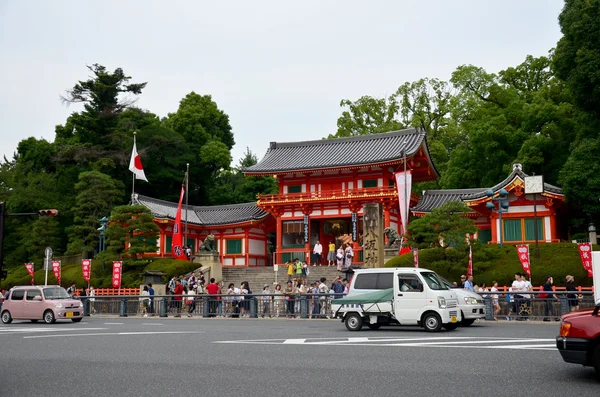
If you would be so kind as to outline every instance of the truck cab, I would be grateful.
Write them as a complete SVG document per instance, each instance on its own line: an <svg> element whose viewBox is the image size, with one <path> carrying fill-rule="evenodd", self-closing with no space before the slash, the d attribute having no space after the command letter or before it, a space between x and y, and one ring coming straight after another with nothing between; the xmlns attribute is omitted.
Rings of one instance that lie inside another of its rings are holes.
<svg viewBox="0 0 600 397"><path fill-rule="evenodd" d="M562 357L565 362L594 367L597 375L600 379L600 301L598 301L594 309L589 309L572 312L563 315L561 321L560 334L556 340L557 347Z"/></svg>

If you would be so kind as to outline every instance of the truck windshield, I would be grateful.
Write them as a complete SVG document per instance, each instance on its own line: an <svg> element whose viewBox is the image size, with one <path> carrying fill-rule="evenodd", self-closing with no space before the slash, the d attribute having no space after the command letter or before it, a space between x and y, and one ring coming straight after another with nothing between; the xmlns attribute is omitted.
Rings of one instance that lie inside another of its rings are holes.
<svg viewBox="0 0 600 397"><path fill-rule="evenodd" d="M435 290L447 290L448 288L440 279L438 275L436 273L432 272L421 272L421 276L422 276L429 287L430 289Z"/></svg>
<svg viewBox="0 0 600 397"><path fill-rule="evenodd" d="M54 287L50 288L44 288L43 291L45 299L49 300L50 299L69 299L71 298L65 289L61 287Z"/></svg>

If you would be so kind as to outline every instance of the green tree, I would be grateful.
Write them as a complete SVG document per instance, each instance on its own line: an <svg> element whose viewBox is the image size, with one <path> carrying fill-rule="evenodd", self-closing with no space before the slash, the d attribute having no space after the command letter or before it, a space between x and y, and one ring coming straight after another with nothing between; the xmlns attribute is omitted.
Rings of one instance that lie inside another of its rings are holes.
<svg viewBox="0 0 600 397"><path fill-rule="evenodd" d="M60 254L61 248L60 228L57 219L53 217L39 217L34 220L29 222L26 227L22 227L19 232L22 244L27 252L27 260L36 264L42 266L46 247L50 247L55 251L55 255Z"/></svg>
<svg viewBox="0 0 600 397"><path fill-rule="evenodd" d="M186 156L182 157L190 166L190 172L192 176L190 180L189 197L190 201L201 204L205 204L211 201L210 197L216 175L222 170L226 169L230 166L231 160L230 151L234 144L232 129L229 122L229 116L219 108L210 95L200 95L193 92L181 100L177 112L169 114L164 121L164 125L182 136L188 149Z"/></svg>
<svg viewBox="0 0 600 397"><path fill-rule="evenodd" d="M109 215L111 209L116 203L121 202L123 195L123 183L114 180L109 176L97 171L82 172L79 176L79 182L75 185L76 201L75 205L72 209L74 216L74 222L70 230L70 241L68 247L68 253L81 253L86 257L97 247L98 241L98 235L99 219L105 216Z"/></svg>
<svg viewBox="0 0 600 397"><path fill-rule="evenodd" d="M565 5L558 19L563 36L557 44L553 61L555 71L557 76L568 84L576 104L582 109L587 112L593 113L596 118L600 118L600 0L565 0Z"/></svg>
<svg viewBox="0 0 600 397"><path fill-rule="evenodd" d="M398 102L395 96L391 96L387 98L374 98L370 96L364 96L353 102L347 99L343 99L340 103L340 107L344 109L337 121L338 128L336 134L331 135L327 138L356 136L386 132L403 129L404 125L398 120L398 113L399 107Z"/></svg>
<svg viewBox="0 0 600 397"><path fill-rule="evenodd" d="M137 205L126 205L113 208L106 231L107 249L97 256L99 260L107 262L121 258L124 262L124 268L141 266L149 262L143 259L143 254L156 251L156 240L160 230L153 220L152 214L146 207Z"/></svg>
<svg viewBox="0 0 600 397"><path fill-rule="evenodd" d="M440 247L440 237L444 239L444 244L448 246L459 247L466 245L466 234L474 234L477 230L474 220L466 216L471 210L461 202L453 201L445 204L420 218L414 219L410 222L407 228L409 233L408 240L409 245L413 247L423 248Z"/></svg>

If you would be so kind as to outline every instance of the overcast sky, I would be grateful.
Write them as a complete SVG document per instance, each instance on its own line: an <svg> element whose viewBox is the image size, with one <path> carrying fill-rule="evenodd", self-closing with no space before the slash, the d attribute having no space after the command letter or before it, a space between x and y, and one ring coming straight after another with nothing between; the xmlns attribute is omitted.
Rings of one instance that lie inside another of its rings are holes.
<svg viewBox="0 0 600 397"><path fill-rule="evenodd" d="M271 142L318 139L335 132L341 98L356 99L365 94L378 97L391 94L404 82L426 77L448 79L452 71L461 64L473 64L494 72L521 63L527 54L546 55L560 37L557 17L563 5L563 0L450 0L330 1L324 0L156 1L0 0L0 152L10 158L20 140L32 136L53 141L55 125L64 123L68 115L81 107L63 105L59 99L61 93L89 75L86 64L101 63L111 70L120 67L137 82L149 82L136 105L162 116L176 111L180 100L191 91L210 95L230 117L236 143L232 153L235 165L247 146L261 158Z"/></svg>

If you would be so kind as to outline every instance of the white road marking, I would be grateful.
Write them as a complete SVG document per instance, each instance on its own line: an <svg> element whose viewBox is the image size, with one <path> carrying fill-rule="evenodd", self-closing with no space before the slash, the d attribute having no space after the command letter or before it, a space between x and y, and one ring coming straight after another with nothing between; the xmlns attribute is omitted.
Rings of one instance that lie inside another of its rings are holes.
<svg viewBox="0 0 600 397"><path fill-rule="evenodd" d="M91 333L69 334L42 335L30 336L23 336L24 339L51 338L64 337L99 336L122 336L145 335L153 335L176 334L199 334L203 332L187 331L157 331L155 332L149 331L147 332L123 332Z"/></svg>
<svg viewBox="0 0 600 397"><path fill-rule="evenodd" d="M152 325L161 326L165 324L160 323L142 323L142 325Z"/></svg>
<svg viewBox="0 0 600 397"><path fill-rule="evenodd" d="M333 338L291 339L243 340L231 341L216 341L212 343L247 344L281 344L290 345L349 346L408 347L453 348L523 350L537 350L556 351L555 344L553 339L529 338L476 337L430 337L408 338L363 337L351 337L342 339Z"/></svg>
<svg viewBox="0 0 600 397"><path fill-rule="evenodd" d="M124 325L124 323L103 323L106 325Z"/></svg>

